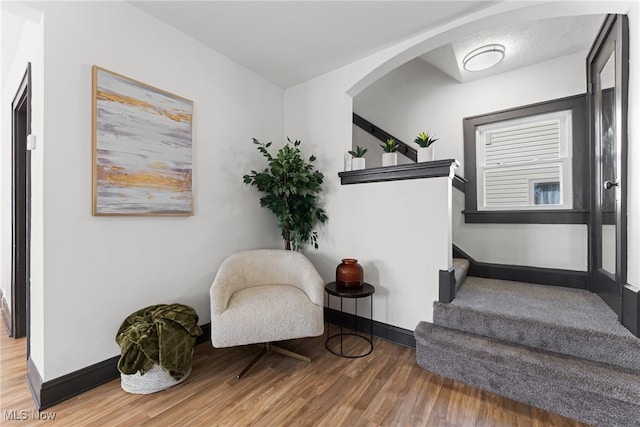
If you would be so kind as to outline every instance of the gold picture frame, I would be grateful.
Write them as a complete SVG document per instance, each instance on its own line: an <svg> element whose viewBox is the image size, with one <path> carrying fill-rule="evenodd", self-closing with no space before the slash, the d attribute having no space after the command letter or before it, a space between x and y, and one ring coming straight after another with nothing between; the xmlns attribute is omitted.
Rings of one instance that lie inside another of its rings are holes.
<svg viewBox="0 0 640 427"><path fill-rule="evenodd" d="M193 141L193 102L187 99L94 65L92 69L93 133L93 179L92 212L93 216L110 215L155 215L190 216L194 214L192 145Z"/></svg>

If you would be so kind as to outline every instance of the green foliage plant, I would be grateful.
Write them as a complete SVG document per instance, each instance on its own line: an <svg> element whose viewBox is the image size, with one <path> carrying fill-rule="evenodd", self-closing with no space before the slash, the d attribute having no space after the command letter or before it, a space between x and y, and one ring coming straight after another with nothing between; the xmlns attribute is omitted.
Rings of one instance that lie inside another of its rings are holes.
<svg viewBox="0 0 640 427"><path fill-rule="evenodd" d="M360 146L356 146L355 150L349 151L348 152L352 157L356 158L360 158L364 157L364 156L368 150L367 148L364 148Z"/></svg>
<svg viewBox="0 0 640 427"><path fill-rule="evenodd" d="M254 170L243 176L244 183L256 187L258 191L265 194L260 198L260 205L268 209L277 217L282 236L287 250L302 250L306 244L310 243L318 250L318 236L313 227L318 223L325 223L328 218L324 210L318 206L317 196L322 192L321 185L324 179L324 175L316 169L313 163L317 159L312 155L306 161L302 156L299 148L301 141L292 141L287 137L288 142L273 155L268 150L272 143L263 143L253 137L253 142L267 161L267 166L261 173Z"/></svg>
<svg viewBox="0 0 640 427"><path fill-rule="evenodd" d="M385 153L392 153L397 151L399 147L398 143L393 138L389 138L385 143L381 144L380 145Z"/></svg>
<svg viewBox="0 0 640 427"><path fill-rule="evenodd" d="M438 140L438 138L435 138L427 133L423 132L420 132L414 141L417 144L422 148L424 148L428 147L432 144Z"/></svg>

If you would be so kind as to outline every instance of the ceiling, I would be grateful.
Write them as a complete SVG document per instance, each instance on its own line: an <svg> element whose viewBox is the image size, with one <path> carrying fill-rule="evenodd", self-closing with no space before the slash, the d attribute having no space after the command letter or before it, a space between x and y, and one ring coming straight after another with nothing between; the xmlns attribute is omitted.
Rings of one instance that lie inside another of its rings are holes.
<svg viewBox="0 0 640 427"><path fill-rule="evenodd" d="M530 65L573 53L587 51L595 39L604 20L604 15L584 15L558 18L553 18L501 26L465 37L424 54L420 58L434 66L459 82L466 82ZM463 58L472 50L482 46L496 43L502 44L505 48L505 59L494 67L484 71L470 72L463 69L462 64Z"/></svg>
<svg viewBox="0 0 640 427"><path fill-rule="evenodd" d="M496 1L466 1L130 1L133 5L263 76L280 86L286 88L338 68L439 25L498 3ZM468 36L424 54L421 58L460 82L465 82L576 52L587 50L598 32L603 16L584 16L580 17L556 18L504 26ZM471 73L462 69L461 60L471 50L487 43L500 43L506 46L506 57L498 66L486 71Z"/></svg>
<svg viewBox="0 0 640 427"><path fill-rule="evenodd" d="M133 5L263 76L284 88L288 87L338 68L441 24L497 3L497 1L467 1L130 1Z"/></svg>

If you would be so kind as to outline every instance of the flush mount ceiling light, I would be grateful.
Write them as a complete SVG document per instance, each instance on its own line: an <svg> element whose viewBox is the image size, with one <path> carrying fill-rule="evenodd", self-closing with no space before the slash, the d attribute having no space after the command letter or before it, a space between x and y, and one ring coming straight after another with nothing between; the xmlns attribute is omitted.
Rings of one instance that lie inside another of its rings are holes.
<svg viewBox="0 0 640 427"><path fill-rule="evenodd" d="M466 55L463 60L463 66L466 71L479 71L487 69L496 65L505 57L505 46L498 44L490 44L473 50Z"/></svg>

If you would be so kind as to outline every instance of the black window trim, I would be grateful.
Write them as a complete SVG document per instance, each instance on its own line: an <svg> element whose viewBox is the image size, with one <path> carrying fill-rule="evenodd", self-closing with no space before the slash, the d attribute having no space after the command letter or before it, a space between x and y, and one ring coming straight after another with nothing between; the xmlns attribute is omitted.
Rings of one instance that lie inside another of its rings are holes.
<svg viewBox="0 0 640 427"><path fill-rule="evenodd" d="M464 167L466 183L464 218L466 223L507 223L530 224L589 224L589 147L587 123L587 93L543 102L466 118L463 119L464 153ZM572 110L572 129L573 133L572 156L573 209L527 210L510 210L490 211L486 210L478 211L477 206L476 145L475 137L476 133L476 127L488 124L540 114L550 113L564 110Z"/></svg>

